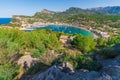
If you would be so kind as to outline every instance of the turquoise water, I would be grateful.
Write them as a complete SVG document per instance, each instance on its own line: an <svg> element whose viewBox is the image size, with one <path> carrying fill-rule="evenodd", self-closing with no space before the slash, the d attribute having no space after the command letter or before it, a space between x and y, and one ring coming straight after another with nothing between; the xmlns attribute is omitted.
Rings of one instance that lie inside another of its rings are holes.
<svg viewBox="0 0 120 80"><path fill-rule="evenodd" d="M69 26L59 25L49 25L44 27L38 28L37 27L38 30L43 29L51 29L52 31L59 32L67 33L71 34L75 34L75 33L84 35L85 36L92 36L93 38L93 34L89 32L82 29ZM3 24L9 24L12 18L0 18L0 25Z"/></svg>
<svg viewBox="0 0 120 80"><path fill-rule="evenodd" d="M12 18L0 18L0 25L5 24L9 24Z"/></svg>
<svg viewBox="0 0 120 80"><path fill-rule="evenodd" d="M93 34L89 32L82 29L69 26L65 26L57 25L49 25L44 27L38 28L38 30L43 29L51 29L52 31L59 32L67 33L71 34L75 34L75 33L84 35L85 36L92 36L93 38Z"/></svg>

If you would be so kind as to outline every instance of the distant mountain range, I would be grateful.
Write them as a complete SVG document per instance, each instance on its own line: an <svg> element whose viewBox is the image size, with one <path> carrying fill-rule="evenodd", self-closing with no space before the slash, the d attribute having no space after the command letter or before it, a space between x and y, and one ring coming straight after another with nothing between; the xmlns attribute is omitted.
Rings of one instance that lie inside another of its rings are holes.
<svg viewBox="0 0 120 80"><path fill-rule="evenodd" d="M102 7L87 9L94 12L104 13L107 14L120 15L120 6L114 6L112 7Z"/></svg>
<svg viewBox="0 0 120 80"><path fill-rule="evenodd" d="M99 7L95 8L83 9L75 7L72 7L68 9L67 10L62 12L63 13L72 14L85 13L89 13L87 14L92 13L100 13L109 14L116 15L120 15L120 6L115 6L109 7L110 6L106 7ZM45 9L43 10L42 11L42 12L51 13L53 13L53 11L50 11Z"/></svg>
<svg viewBox="0 0 120 80"><path fill-rule="evenodd" d="M72 7L66 10L65 12L68 13L100 13L109 14L116 15L120 15L120 6L115 6L111 7L99 7L95 8L83 9L75 7Z"/></svg>

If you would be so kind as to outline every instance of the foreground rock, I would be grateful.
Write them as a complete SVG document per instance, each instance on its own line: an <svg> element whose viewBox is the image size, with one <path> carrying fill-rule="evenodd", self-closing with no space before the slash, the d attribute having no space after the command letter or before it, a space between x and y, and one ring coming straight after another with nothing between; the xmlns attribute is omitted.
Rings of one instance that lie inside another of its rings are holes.
<svg viewBox="0 0 120 80"><path fill-rule="evenodd" d="M90 71L83 69L75 71L70 63L66 62L56 65L53 66L46 71L42 73L34 74L36 75L21 78L20 80L120 80L120 56L115 57L117 58L112 59L104 60L100 62L100 63L102 67L100 70L101 71L96 72L98 71Z"/></svg>

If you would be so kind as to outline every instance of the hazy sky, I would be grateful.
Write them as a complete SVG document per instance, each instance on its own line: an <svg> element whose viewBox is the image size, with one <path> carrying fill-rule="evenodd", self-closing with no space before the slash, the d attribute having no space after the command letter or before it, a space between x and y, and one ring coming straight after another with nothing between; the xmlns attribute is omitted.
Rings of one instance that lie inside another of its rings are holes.
<svg viewBox="0 0 120 80"><path fill-rule="evenodd" d="M88 8L97 7L112 6L120 6L120 0L0 0L0 17L12 17L12 15L33 15L34 13L43 9L46 9L56 11L62 11L68 9L69 7L73 7Z"/></svg>

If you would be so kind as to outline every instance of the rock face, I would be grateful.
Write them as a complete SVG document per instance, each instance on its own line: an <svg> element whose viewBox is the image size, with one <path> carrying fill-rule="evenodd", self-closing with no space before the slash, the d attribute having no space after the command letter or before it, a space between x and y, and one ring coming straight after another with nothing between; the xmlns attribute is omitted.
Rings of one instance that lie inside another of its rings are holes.
<svg viewBox="0 0 120 80"><path fill-rule="evenodd" d="M37 64L35 63L39 60L36 58L34 58L30 55L26 55L24 56L23 56L18 60L17 64L22 66L23 67L29 68L35 64Z"/></svg>
<svg viewBox="0 0 120 80"><path fill-rule="evenodd" d="M29 77L25 77L20 79L21 80L120 80L120 56L115 57L117 58L112 59L104 60L100 62L100 63L102 67L100 70L101 71L96 72L98 71L90 71L83 69L75 71L70 63L66 62L56 65L53 66L46 71L42 73L39 73Z"/></svg>
<svg viewBox="0 0 120 80"><path fill-rule="evenodd" d="M48 9L43 9L41 12L41 13L46 14L54 14L55 12L47 10Z"/></svg>

